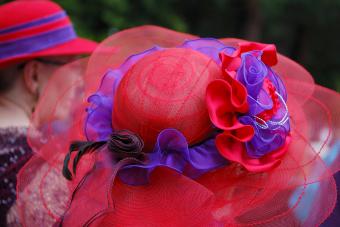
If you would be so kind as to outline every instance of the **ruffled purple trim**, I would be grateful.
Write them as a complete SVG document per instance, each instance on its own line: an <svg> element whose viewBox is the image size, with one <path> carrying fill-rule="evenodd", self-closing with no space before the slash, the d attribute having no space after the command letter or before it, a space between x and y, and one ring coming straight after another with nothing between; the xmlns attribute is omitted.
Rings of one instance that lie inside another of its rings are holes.
<svg viewBox="0 0 340 227"><path fill-rule="evenodd" d="M178 172L191 178L196 178L203 174L217 168L227 165L227 160L220 155L215 145L215 138L208 139L201 144L191 147L189 147L186 139L182 133L175 129L165 129L158 136L153 152L147 154L146 160L137 164L133 164L123 167L120 172L119 175L123 182L132 185L138 185L147 183L150 175L153 170L158 167L167 167L177 171Z"/></svg>
<svg viewBox="0 0 340 227"><path fill-rule="evenodd" d="M221 65L221 61L218 55L222 52L226 54L231 55L236 49L232 47L224 45L223 43L213 38L202 38L200 39L194 40L190 40L183 43L180 47L183 48L187 48L195 50L211 58L219 65Z"/></svg>
<svg viewBox="0 0 340 227"><path fill-rule="evenodd" d="M239 117L240 122L247 125L252 125L255 130L255 134L252 140L246 143L247 153L251 158L259 158L270 152L274 151L283 146L285 143L286 138L290 130L289 115L286 103L287 99L287 93L285 87L280 79L271 68L264 64L261 60L262 51L245 52L241 57L242 61L241 65L237 72L237 79L247 88L248 96L249 112L245 115ZM279 98L280 106L277 112L271 119L266 121L256 116L257 115L266 110L270 110L273 106L273 102L271 98L263 88L264 79L268 79L272 83L276 90L276 94Z"/></svg>

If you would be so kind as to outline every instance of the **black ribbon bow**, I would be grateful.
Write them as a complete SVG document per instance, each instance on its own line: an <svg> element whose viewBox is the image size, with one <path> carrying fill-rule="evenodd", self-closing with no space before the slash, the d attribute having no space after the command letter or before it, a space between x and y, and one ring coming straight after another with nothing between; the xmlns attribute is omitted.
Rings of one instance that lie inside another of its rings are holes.
<svg viewBox="0 0 340 227"><path fill-rule="evenodd" d="M138 135L126 130L121 131L116 131L111 134L108 141L99 141L95 142L87 141L75 141L70 144L69 151L65 157L62 172L63 176L68 180L72 180L72 174L68 167L71 158L71 154L76 151L79 151L76 155L73 160L73 174L76 175L76 168L80 160L83 155L91 153L97 150L107 144L108 151L112 152L117 160L118 161L122 159L130 157L135 158L139 160L144 159L145 155L142 151L144 146L144 142Z"/></svg>

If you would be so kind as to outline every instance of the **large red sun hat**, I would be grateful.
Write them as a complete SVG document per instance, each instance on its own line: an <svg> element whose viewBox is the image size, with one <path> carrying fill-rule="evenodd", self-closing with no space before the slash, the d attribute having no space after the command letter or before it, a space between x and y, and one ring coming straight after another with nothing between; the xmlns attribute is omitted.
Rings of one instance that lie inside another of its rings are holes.
<svg viewBox="0 0 340 227"><path fill-rule="evenodd" d="M0 67L5 67L12 64L40 57L54 56L75 55L89 54L96 48L97 43L93 41L78 37L69 18L64 10L57 4L51 1L45 0L17 0L0 6Z"/></svg>
<svg viewBox="0 0 340 227"><path fill-rule="evenodd" d="M28 133L28 141L35 154L18 173L16 205L22 226L126 226L133 227L160 226L165 227L198 226L202 227L239 226L273 227L280 226L319 226L331 213L336 202L337 192L333 175L340 169L339 140L340 111L339 94L315 84L312 77L302 66L278 53L274 44L263 44L230 38L221 39L203 38L154 26L141 26L115 33L100 44L88 59L83 59L64 66L55 72L36 109ZM71 73L76 69L83 69L83 74ZM60 76L68 74L68 81Z"/></svg>

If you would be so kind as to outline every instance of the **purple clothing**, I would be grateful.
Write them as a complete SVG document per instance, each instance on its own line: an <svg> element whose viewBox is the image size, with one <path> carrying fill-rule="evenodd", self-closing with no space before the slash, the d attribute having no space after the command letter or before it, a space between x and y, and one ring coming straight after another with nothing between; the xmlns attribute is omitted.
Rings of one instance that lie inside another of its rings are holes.
<svg viewBox="0 0 340 227"><path fill-rule="evenodd" d="M7 226L6 217L8 212L14 203L16 199L16 182L17 184L16 176L19 171L32 155L32 151L28 145L26 140L26 136L27 128L10 127L8 128L0 128L0 226Z"/></svg>
<svg viewBox="0 0 340 227"><path fill-rule="evenodd" d="M325 222L320 225L322 227L336 227L340 226L340 172L339 172L334 175L336 181L337 189L337 203L332 213Z"/></svg>

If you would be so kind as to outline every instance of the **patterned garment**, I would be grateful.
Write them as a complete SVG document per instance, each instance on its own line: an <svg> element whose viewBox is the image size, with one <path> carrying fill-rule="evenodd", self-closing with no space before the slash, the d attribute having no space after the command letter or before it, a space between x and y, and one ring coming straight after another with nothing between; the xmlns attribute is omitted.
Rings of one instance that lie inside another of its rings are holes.
<svg viewBox="0 0 340 227"><path fill-rule="evenodd" d="M16 175L23 166L29 159L32 155L32 151L28 145L26 139L26 134L27 128L10 127L8 128L0 128L0 226L7 226L7 215L11 207L15 204L16 194ZM10 221L13 222L14 220Z"/></svg>

